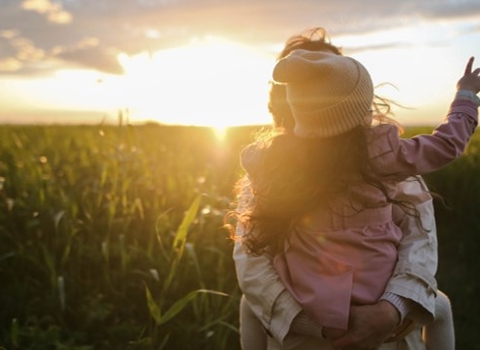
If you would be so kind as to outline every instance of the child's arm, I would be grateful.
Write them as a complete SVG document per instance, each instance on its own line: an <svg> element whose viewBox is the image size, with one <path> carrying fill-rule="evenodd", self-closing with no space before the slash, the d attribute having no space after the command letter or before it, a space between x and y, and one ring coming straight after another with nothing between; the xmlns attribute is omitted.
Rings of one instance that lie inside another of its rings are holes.
<svg viewBox="0 0 480 350"><path fill-rule="evenodd" d="M367 135L372 168L380 174L387 175L398 174L408 176L431 173L444 167L462 155L468 143L478 124L478 109L480 101L476 94L480 91L480 67L471 72L471 67L473 63L473 57L468 63L464 74L457 84L457 92L444 122L437 126L431 135L420 135L410 138L399 138L397 129L392 125L386 125L376 128L371 128Z"/></svg>

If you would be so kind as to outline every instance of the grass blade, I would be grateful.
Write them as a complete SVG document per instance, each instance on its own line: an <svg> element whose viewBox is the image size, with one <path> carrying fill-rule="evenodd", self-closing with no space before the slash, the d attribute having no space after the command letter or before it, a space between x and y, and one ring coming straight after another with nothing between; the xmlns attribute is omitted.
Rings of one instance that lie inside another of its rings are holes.
<svg viewBox="0 0 480 350"><path fill-rule="evenodd" d="M174 303L163 315L160 320L160 323L156 323L159 325L163 324L167 322L173 318L185 308L197 295L202 293L206 293L223 296L229 296L226 294L221 292L210 290L202 289L192 291Z"/></svg>

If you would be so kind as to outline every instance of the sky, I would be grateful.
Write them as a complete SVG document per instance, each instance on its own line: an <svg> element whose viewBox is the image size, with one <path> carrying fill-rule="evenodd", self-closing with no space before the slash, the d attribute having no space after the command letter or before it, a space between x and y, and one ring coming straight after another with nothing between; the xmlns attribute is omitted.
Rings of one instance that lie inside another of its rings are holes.
<svg viewBox="0 0 480 350"><path fill-rule="evenodd" d="M288 37L309 28L321 26L328 30L332 43L343 48L343 53L361 61L370 72L379 95L392 99L404 107L394 107L395 117L403 124L431 125L442 122L455 91L455 86L470 56L478 58L474 66L480 66L480 0L338 0L334 1L308 0L0 0L0 123L91 123L118 122L120 112L130 123L150 121L172 124L214 126L219 128L234 125L271 123L267 108L269 82L276 57Z"/></svg>

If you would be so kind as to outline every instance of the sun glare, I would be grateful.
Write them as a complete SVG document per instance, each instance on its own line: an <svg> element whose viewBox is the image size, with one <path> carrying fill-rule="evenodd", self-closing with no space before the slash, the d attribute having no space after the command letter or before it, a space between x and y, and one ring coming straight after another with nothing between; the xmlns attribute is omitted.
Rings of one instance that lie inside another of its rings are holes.
<svg viewBox="0 0 480 350"><path fill-rule="evenodd" d="M217 140L221 141L225 140L228 131L228 127L213 127L213 131Z"/></svg>
<svg viewBox="0 0 480 350"><path fill-rule="evenodd" d="M270 123L267 109L268 83L274 58L245 46L217 38L209 37L202 40L193 41L189 45L173 49L158 51L152 54L143 53L135 56L120 55L119 60L125 71L125 81L128 99L127 103L133 120L152 120L170 124L209 126L222 130L229 126Z"/></svg>

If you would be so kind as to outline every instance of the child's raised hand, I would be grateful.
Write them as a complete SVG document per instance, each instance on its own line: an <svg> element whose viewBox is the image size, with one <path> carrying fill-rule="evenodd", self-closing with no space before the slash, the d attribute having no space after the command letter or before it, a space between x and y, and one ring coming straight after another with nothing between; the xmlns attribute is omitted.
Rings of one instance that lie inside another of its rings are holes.
<svg viewBox="0 0 480 350"><path fill-rule="evenodd" d="M458 81L457 86L457 90L467 90L472 91L476 95L480 90L480 78L479 76L480 72L480 68L476 68L472 73L472 69L474 58L475 57L471 57L468 62L465 71L464 76Z"/></svg>

